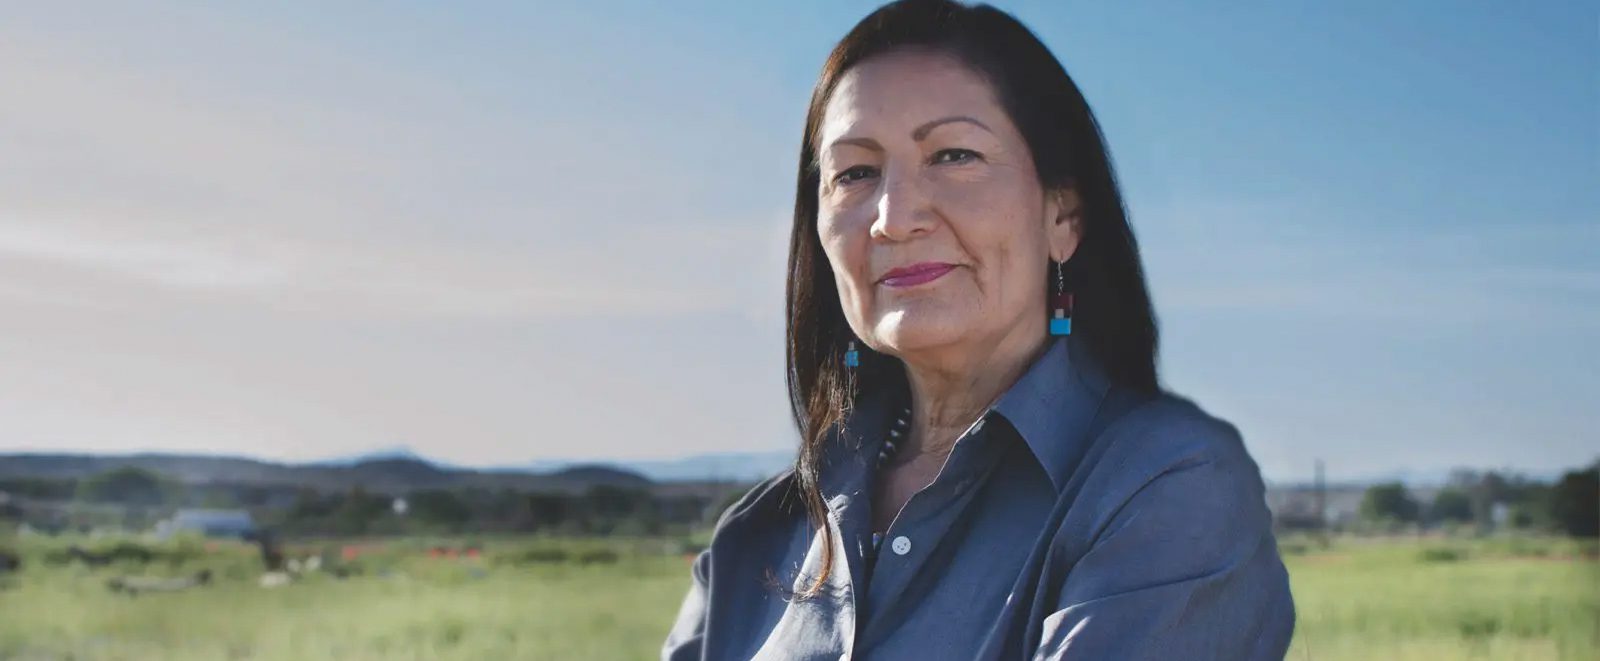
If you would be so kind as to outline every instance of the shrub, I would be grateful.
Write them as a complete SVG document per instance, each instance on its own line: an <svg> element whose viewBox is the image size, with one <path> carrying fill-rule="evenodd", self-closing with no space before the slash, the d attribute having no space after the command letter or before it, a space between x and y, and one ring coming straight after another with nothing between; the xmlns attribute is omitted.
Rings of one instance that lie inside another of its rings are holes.
<svg viewBox="0 0 1600 661"><path fill-rule="evenodd" d="M563 563L569 559L570 554L565 549L553 547L535 547L526 549L521 552L498 556L497 563L519 565Z"/></svg>
<svg viewBox="0 0 1600 661"><path fill-rule="evenodd" d="M1466 559L1467 553L1461 549L1445 547L1424 548L1419 554L1419 560L1425 563L1433 563L1456 562Z"/></svg>
<svg viewBox="0 0 1600 661"><path fill-rule="evenodd" d="M617 562L619 558L618 552L608 549L595 549L584 552L577 558L578 564L582 565L597 564L613 564Z"/></svg>

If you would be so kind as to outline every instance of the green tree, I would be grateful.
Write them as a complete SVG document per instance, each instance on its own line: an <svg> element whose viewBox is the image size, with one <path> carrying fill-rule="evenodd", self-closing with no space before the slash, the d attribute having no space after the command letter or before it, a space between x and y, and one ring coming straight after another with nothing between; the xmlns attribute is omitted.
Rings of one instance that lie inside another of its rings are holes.
<svg viewBox="0 0 1600 661"><path fill-rule="evenodd" d="M292 521L308 521L323 518L332 513L337 503L335 499L326 497L311 488L302 488L297 491L295 500L289 510L288 519Z"/></svg>
<svg viewBox="0 0 1600 661"><path fill-rule="evenodd" d="M1551 500L1553 492L1553 485L1530 481L1511 506L1511 524L1514 528L1553 530L1558 527L1551 515Z"/></svg>
<svg viewBox="0 0 1600 661"><path fill-rule="evenodd" d="M590 511L597 516L610 519L626 517L641 512L649 507L651 499L647 491L607 485L595 485L588 490L586 498Z"/></svg>
<svg viewBox="0 0 1600 661"><path fill-rule="evenodd" d="M1470 495L1463 490L1451 487L1447 487L1441 490L1436 496L1429 510L1429 519L1436 522L1452 522L1463 523L1470 522L1474 519L1473 503Z"/></svg>
<svg viewBox="0 0 1600 661"><path fill-rule="evenodd" d="M1510 503L1514 495L1514 485L1506 476L1494 471L1488 471L1483 474L1472 492L1474 505L1474 517L1481 530L1493 529L1494 524L1493 515L1496 504Z"/></svg>
<svg viewBox="0 0 1600 661"><path fill-rule="evenodd" d="M574 498L556 493L530 493L526 497L531 529L539 529L546 530L563 528L572 525L574 520L578 518L577 505Z"/></svg>
<svg viewBox="0 0 1600 661"><path fill-rule="evenodd" d="M1550 495L1551 514L1556 523L1566 534L1577 537L1600 537L1600 461L1587 469L1566 473L1554 487Z"/></svg>
<svg viewBox="0 0 1600 661"><path fill-rule="evenodd" d="M374 522L388 513L393 500L385 495L368 493L362 486L356 486L344 495L333 515L336 532L347 534L364 534Z"/></svg>
<svg viewBox="0 0 1600 661"><path fill-rule="evenodd" d="M94 502L114 503L132 506L159 506L176 497L179 489L176 484L170 483L156 473L133 467L125 466L85 479L78 484L78 499Z"/></svg>
<svg viewBox="0 0 1600 661"><path fill-rule="evenodd" d="M412 492L407 499L410 515L416 519L425 523L454 527L463 526L472 519L472 510L466 502L454 492L441 489L431 489Z"/></svg>
<svg viewBox="0 0 1600 661"><path fill-rule="evenodd" d="M78 492L78 481L72 478L56 479L20 477L0 479L0 492L6 492L12 495L41 500L71 500Z"/></svg>
<svg viewBox="0 0 1600 661"><path fill-rule="evenodd" d="M1365 491L1360 507L1360 513L1363 518L1373 521L1415 522L1418 518L1420 507L1400 482L1390 482L1373 485Z"/></svg>

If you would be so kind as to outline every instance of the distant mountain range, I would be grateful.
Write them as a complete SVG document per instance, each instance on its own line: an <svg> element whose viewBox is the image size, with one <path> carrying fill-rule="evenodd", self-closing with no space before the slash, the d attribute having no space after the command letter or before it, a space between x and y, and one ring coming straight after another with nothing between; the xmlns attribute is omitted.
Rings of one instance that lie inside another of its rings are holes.
<svg viewBox="0 0 1600 661"><path fill-rule="evenodd" d="M321 489L344 488L358 484L376 490L473 487L506 488L534 491L579 491L598 484L631 487L677 483L751 483L775 475L792 464L793 451L706 453L673 459L605 461L548 459L514 465L478 467L455 465L425 457L406 446L392 446L358 454L293 464L238 457L160 453L113 455L58 453L28 453L0 454L0 477L78 478L123 466L133 466L166 474L186 483L206 483L300 485ZM1399 470L1369 476L1330 476L1330 486L1356 486L1396 480L1413 487L1437 487L1447 482L1450 470ZM1558 480L1561 471L1506 471L1542 481ZM1268 480L1277 488L1309 487L1310 481L1303 478L1289 481Z"/></svg>
<svg viewBox="0 0 1600 661"><path fill-rule="evenodd" d="M793 451L772 451L699 454L675 459L624 461L605 464L643 475L653 480L663 482L686 481L716 481L755 482L777 474L792 465L795 456ZM557 470L583 465L587 462L548 460L526 464L526 468L537 471Z"/></svg>
<svg viewBox="0 0 1600 661"><path fill-rule="evenodd" d="M187 484L224 484L238 486L306 487L321 490L343 490L357 486L378 492L398 492L435 488L507 488L525 491L558 492L581 492L598 485L647 489L656 483L643 475L616 467L595 465L571 465L548 471L514 470L477 470L439 465L417 457L390 455L301 464L286 464L246 458L175 454L96 455L31 453L27 454L0 454L0 478L36 478L49 479L82 478L126 466L156 472Z"/></svg>
<svg viewBox="0 0 1600 661"><path fill-rule="evenodd" d="M1368 486L1379 483L1398 482L1415 489L1432 489L1447 485L1456 469L1435 468L1431 469L1400 469L1352 477L1346 476L1330 477L1326 486L1343 488ZM1494 470L1505 476L1513 475L1526 479L1548 483L1558 481L1565 470L1523 470L1503 467L1488 469L1472 469L1478 472ZM1268 481L1272 486L1287 489L1312 488L1315 481L1303 478L1289 481Z"/></svg>
<svg viewBox="0 0 1600 661"><path fill-rule="evenodd" d="M171 453L109 454L49 453L0 454L0 478L82 478L126 466L152 471L189 484L211 484L307 487L320 490L344 490L358 485L373 491L396 492L434 488L509 488L526 491L580 492L597 485L644 488L654 485L724 483L752 483L779 473L793 461L790 452L747 452L700 454L676 459L609 462L586 460L544 460L518 465L479 467L459 466L424 457L408 446L392 446L357 454L301 463L274 462L252 458Z"/></svg>
<svg viewBox="0 0 1600 661"><path fill-rule="evenodd" d="M712 482L716 481L755 482L780 472L793 464L794 450L781 451L705 453L670 459L599 461L591 459L550 459L509 466L480 467L476 470L500 471L519 470L544 473L585 466L604 466L639 474L658 482ZM1353 475L1330 475L1328 484L1339 486L1363 486L1386 482L1400 482L1415 488L1439 487L1446 484L1455 468L1400 468L1382 472ZM408 446L399 445L318 462L324 465L344 465L378 459L416 459L444 467L449 464L424 458ZM1499 467L1500 473L1548 482L1558 480L1564 470L1523 470ZM1268 482L1275 486L1287 488L1313 485L1308 476L1285 480L1275 480L1268 476Z"/></svg>
<svg viewBox="0 0 1600 661"><path fill-rule="evenodd" d="M412 460L426 462L442 468L483 471L496 473L523 471L537 473L551 473L566 470L600 467L635 473L657 482L755 482L777 474L792 464L795 454L791 451L707 453L669 459L638 460L549 459L514 465L477 467L468 467L453 465L423 456L408 446L398 445L352 455L335 457L311 463L318 466L347 466L379 460Z"/></svg>
<svg viewBox="0 0 1600 661"><path fill-rule="evenodd" d="M444 469L466 469L464 467L425 457L408 446L402 445L396 445L353 454L306 462L306 465L335 467L342 466L349 466L367 462L385 460L411 460L425 462Z"/></svg>

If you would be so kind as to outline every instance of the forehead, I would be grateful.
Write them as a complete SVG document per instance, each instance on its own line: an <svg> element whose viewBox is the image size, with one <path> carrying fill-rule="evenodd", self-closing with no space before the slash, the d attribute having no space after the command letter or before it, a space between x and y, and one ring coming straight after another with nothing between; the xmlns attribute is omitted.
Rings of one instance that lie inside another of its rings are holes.
<svg viewBox="0 0 1600 661"><path fill-rule="evenodd" d="M818 135L821 146L845 134L906 130L934 118L956 115L972 116L991 126L1008 123L993 89L983 77L953 56L933 51L903 49L871 57L852 67L842 75L825 108Z"/></svg>

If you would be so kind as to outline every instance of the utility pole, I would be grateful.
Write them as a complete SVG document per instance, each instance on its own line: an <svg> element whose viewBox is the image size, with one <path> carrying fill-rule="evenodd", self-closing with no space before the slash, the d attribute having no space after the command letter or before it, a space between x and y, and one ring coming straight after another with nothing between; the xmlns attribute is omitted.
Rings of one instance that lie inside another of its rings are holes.
<svg viewBox="0 0 1600 661"><path fill-rule="evenodd" d="M1317 520L1317 528L1319 541L1325 549L1328 545L1326 495L1325 470L1324 463L1320 458L1315 460L1315 505Z"/></svg>

